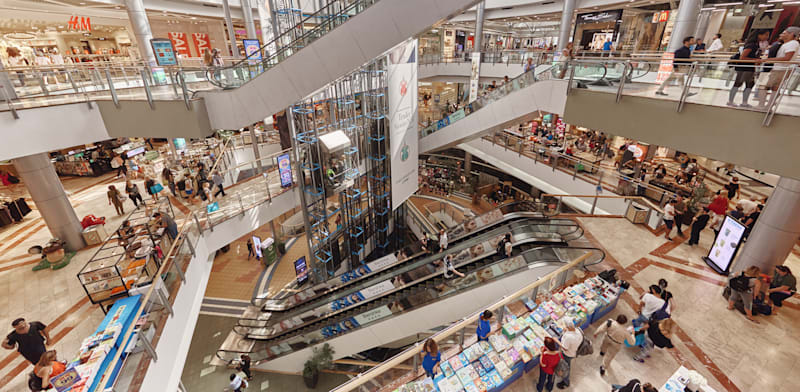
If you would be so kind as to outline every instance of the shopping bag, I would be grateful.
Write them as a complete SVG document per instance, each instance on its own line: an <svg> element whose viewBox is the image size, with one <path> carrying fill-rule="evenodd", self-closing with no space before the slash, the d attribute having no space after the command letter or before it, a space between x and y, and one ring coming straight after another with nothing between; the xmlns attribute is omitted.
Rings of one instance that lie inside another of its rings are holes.
<svg viewBox="0 0 800 392"><path fill-rule="evenodd" d="M163 186L159 183L156 183L156 184L150 187L150 192L153 194L157 194L161 191L163 190Z"/></svg>
<svg viewBox="0 0 800 392"><path fill-rule="evenodd" d="M206 208L208 213L211 213L216 211L220 209L219 208L218 202L214 202L209 204L208 204Z"/></svg>
<svg viewBox="0 0 800 392"><path fill-rule="evenodd" d="M561 378L563 378L568 373L569 369L569 363L565 360L562 357L561 359L556 366L554 371L557 376Z"/></svg>

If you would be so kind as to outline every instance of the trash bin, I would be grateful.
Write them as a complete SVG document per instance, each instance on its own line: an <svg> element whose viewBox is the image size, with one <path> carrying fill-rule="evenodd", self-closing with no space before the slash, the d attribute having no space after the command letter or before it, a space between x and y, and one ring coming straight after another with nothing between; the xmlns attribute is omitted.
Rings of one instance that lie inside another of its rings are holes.
<svg viewBox="0 0 800 392"><path fill-rule="evenodd" d="M625 215L626 219L635 224L645 223L647 216L647 209L638 206L633 203L629 203Z"/></svg>
<svg viewBox="0 0 800 392"><path fill-rule="evenodd" d="M261 244L262 250L263 261L265 265L269 265L277 260L277 251L274 239L270 237L263 239Z"/></svg>

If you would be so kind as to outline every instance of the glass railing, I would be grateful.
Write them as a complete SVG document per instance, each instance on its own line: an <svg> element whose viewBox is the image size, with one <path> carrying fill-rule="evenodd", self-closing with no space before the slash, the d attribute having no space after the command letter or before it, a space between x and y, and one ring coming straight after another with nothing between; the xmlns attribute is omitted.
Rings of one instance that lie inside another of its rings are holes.
<svg viewBox="0 0 800 392"><path fill-rule="evenodd" d="M539 279L490 305L485 308L493 312L497 320L506 320L505 315L513 315L517 313L511 309L518 305L525 309L525 304L537 303L537 298L544 301L567 284L576 283L583 280L574 277L592 274L590 266L604 260L604 255L601 250L561 248L567 253L560 255L553 267L558 267ZM393 357L360 372L345 383L332 390L332 392L349 392L353 391L386 392L393 391L409 382L424 376L420 361L423 345L421 340ZM485 309L471 314L465 314L464 318L425 338L433 339L438 343L444 359L456 354L476 341L475 331L477 327L479 316ZM524 268L535 268L536 250L532 250L530 259L526 258ZM614 306L616 302L607 304L604 308L597 308L598 313ZM550 259L545 255L545 262Z"/></svg>
<svg viewBox="0 0 800 392"><path fill-rule="evenodd" d="M441 271L407 284L401 285L387 293L377 301L365 304L319 324L305 328L292 337L287 337L271 344L259 345L257 350L248 354L256 362L271 360L281 356L366 327L389 318L433 303L448 297L464 293L480 285L492 282L529 269L538 268L557 269L571 260L585 256L584 260L587 265L601 263L605 256L601 250L593 248L563 247L549 247L529 248L509 258L499 259L488 254L480 257L465 256L469 260L454 265L463 272L465 276L452 279L443 278ZM230 362L241 354L237 352L220 350L216 355L223 361ZM359 317L367 312L381 315L381 317Z"/></svg>
<svg viewBox="0 0 800 392"><path fill-rule="evenodd" d="M176 239L165 253L160 266L155 276L160 276L159 281L150 285L140 302L140 306L131 322L131 326L123 336L119 346L124 347L133 340L132 346L128 350L116 352L111 360L106 372L96 376L113 381L100 382L95 389L87 392L98 392L112 387L116 390L138 391L150 364L159 361L156 352L166 322L173 314L172 307L178 292L187 278L185 273L190 262L203 262L207 260L195 260L195 249L203 236L228 217L242 214L247 210L270 200L282 192L270 192L267 187L274 184L275 176L270 173L266 176L259 174L239 179L225 191L236 194L218 199L221 212L217 211L207 214L208 201L184 216ZM228 171L233 170L230 157L235 143L230 139L221 151L216 154L216 160L209 173L215 170ZM281 191L286 192L296 185L285 188ZM268 161L274 157L270 156L261 159ZM295 180L297 174L292 170ZM241 187L244 182L248 187Z"/></svg>
<svg viewBox="0 0 800 392"><path fill-rule="evenodd" d="M360 13L380 0L335 0L330 2L313 14L307 17L295 27L277 37L272 41L261 46L259 50L251 54L246 58L230 66L209 69L207 79L215 85L221 88L233 88L238 87L278 64L300 50ZM308 29L304 28L307 22L313 21L315 27ZM269 53L269 48L277 48L274 53Z"/></svg>
<svg viewBox="0 0 800 392"><path fill-rule="evenodd" d="M398 281L412 281L428 274L437 267L444 254L452 254L456 263L463 263L475 254L475 249L494 249L501 238L509 232L514 236L513 241L516 247L531 243L564 243L582 237L583 230L571 220L526 220L510 223L479 237L458 244L439 254L423 256L418 261L405 263L363 284L358 285L347 291L306 308L287 314L271 314L269 320L256 320L248 319L240 320L239 328L233 330L246 338L265 340L279 337L320 322L324 319L349 310L354 307L363 305L365 300L372 300L373 295L379 288L397 284ZM487 251L482 257L494 253Z"/></svg>

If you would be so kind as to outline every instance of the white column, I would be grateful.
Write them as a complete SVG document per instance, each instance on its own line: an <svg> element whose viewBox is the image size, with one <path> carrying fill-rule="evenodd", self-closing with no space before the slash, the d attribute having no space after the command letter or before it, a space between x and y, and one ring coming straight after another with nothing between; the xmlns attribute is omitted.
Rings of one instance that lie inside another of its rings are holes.
<svg viewBox="0 0 800 392"><path fill-rule="evenodd" d="M240 0L241 9L243 16L245 26L247 33L247 39L257 39L258 37L255 27L252 10L249 0Z"/></svg>
<svg viewBox="0 0 800 392"><path fill-rule="evenodd" d="M697 23L694 35L696 39L705 39L706 34L707 32L711 17L711 10L701 11L697 18ZM707 47L711 43L706 43Z"/></svg>
<svg viewBox="0 0 800 392"><path fill-rule="evenodd" d="M151 66L155 66L156 62L150 42L152 35L148 18L143 4L143 0L125 0L125 4L129 18L141 57L145 61Z"/></svg>
<svg viewBox="0 0 800 392"><path fill-rule="evenodd" d="M237 48L234 28L231 16L229 4L228 0L222 0L225 18L224 18L227 28L228 36L230 42L229 49L231 53L234 58L241 58L240 54Z"/></svg>
<svg viewBox="0 0 800 392"><path fill-rule="evenodd" d="M267 0L257 0L257 8L260 26L261 26L261 35L262 45L269 43L274 39L273 21L270 14L270 11L267 6ZM266 48L269 53L270 54L264 53L265 58L276 52L276 49L274 43Z"/></svg>
<svg viewBox="0 0 800 392"><path fill-rule="evenodd" d="M673 52L678 49L683 45L683 39L688 36L695 34L695 28L697 24L697 18L701 8L702 0L681 0L679 4L678 12L670 39L666 52Z"/></svg>
<svg viewBox="0 0 800 392"><path fill-rule="evenodd" d="M560 29L559 33L559 37L557 45L558 50L561 51L570 41L570 37L572 33L573 16L576 4L576 0L564 0L562 12Z"/></svg>

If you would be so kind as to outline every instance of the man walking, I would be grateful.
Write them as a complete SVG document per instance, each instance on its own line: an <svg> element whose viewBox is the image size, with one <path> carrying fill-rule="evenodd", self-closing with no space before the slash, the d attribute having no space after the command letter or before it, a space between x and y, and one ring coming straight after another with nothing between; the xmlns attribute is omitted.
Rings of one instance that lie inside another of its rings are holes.
<svg viewBox="0 0 800 392"><path fill-rule="evenodd" d="M600 333L605 333L600 350L600 355L604 357L600 370L600 374L604 375L611 362L621 349L624 341L631 334L626 331L625 324L629 321L625 315L619 314L615 320L610 319L599 328L597 330L594 335L595 339Z"/></svg>
<svg viewBox="0 0 800 392"><path fill-rule="evenodd" d="M214 172L212 176L212 180L213 184L217 187L217 191L213 195L215 199L220 193L224 198L225 194L223 184L223 178L220 174L219 171L214 171Z"/></svg>
<svg viewBox="0 0 800 392"><path fill-rule="evenodd" d="M685 83L685 74L687 71L690 63L691 53L690 47L694 42L694 36L688 36L683 39L683 45L674 52L673 70L667 78L667 79L663 81L658 89L655 93L656 95L667 96L664 90L669 83L678 78L682 87ZM695 95L693 92L686 95L688 96Z"/></svg>
<svg viewBox="0 0 800 392"><path fill-rule="evenodd" d="M6 339L2 343L2 347L6 349L12 350L16 347L17 350L23 357L34 365L38 362L41 356L46 350L46 345L51 345L51 340L46 325L38 321L34 321L29 323L23 318L18 318L12 322L13 331L7 335Z"/></svg>
<svg viewBox="0 0 800 392"><path fill-rule="evenodd" d="M682 197L679 194L676 198L676 202L674 206L675 212L675 216L674 221L677 228L677 232L678 236L684 237L684 235L682 231L682 227L685 217L687 210L687 206Z"/></svg>

